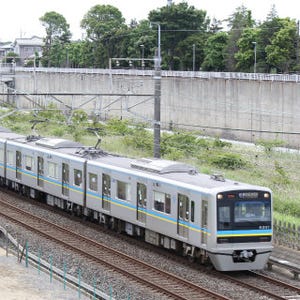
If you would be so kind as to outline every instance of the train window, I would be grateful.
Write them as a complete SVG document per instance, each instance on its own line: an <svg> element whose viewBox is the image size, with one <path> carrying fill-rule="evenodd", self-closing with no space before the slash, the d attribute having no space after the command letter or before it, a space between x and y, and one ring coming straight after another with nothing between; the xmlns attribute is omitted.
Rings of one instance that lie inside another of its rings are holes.
<svg viewBox="0 0 300 300"><path fill-rule="evenodd" d="M203 200L202 203L201 224L202 229L201 232L201 243L203 244L207 244L207 235L206 230L208 227L208 202L207 200Z"/></svg>
<svg viewBox="0 0 300 300"><path fill-rule="evenodd" d="M21 179L22 175L21 171L22 167L22 155L21 151L16 151L16 177L17 179Z"/></svg>
<svg viewBox="0 0 300 300"><path fill-rule="evenodd" d="M130 198L130 184L125 182L119 181L117 181L117 197L122 200L129 200Z"/></svg>
<svg viewBox="0 0 300 300"><path fill-rule="evenodd" d="M7 151L7 164L12 165L14 164L14 155L13 151Z"/></svg>
<svg viewBox="0 0 300 300"><path fill-rule="evenodd" d="M189 219L189 199L186 195L180 194L178 194L179 212L179 218L182 220L188 221Z"/></svg>
<svg viewBox="0 0 300 300"><path fill-rule="evenodd" d="M137 183L137 194L138 206L146 208L147 201L146 196L147 198L147 189L145 184L141 183Z"/></svg>
<svg viewBox="0 0 300 300"><path fill-rule="evenodd" d="M234 212L234 220L235 222L256 221L270 221L270 214L271 216L270 207L270 202L262 201L240 201L235 203Z"/></svg>
<svg viewBox="0 0 300 300"><path fill-rule="evenodd" d="M145 223L146 219L146 215L145 210L147 206L147 188L145 184L137 182L137 220L139 220L141 222Z"/></svg>
<svg viewBox="0 0 300 300"><path fill-rule="evenodd" d="M74 185L79 186L81 186L82 182L82 171L80 170L74 169Z"/></svg>
<svg viewBox="0 0 300 300"><path fill-rule="evenodd" d="M218 229L228 229L230 226L231 219L230 218L230 206L221 206L219 207L218 208L218 224Z"/></svg>
<svg viewBox="0 0 300 300"><path fill-rule="evenodd" d="M110 204L111 190L111 176L107 174L103 174L102 177L102 208L109 211L111 206Z"/></svg>
<svg viewBox="0 0 300 300"><path fill-rule="evenodd" d="M193 201L191 201L191 222L194 222L195 220L195 213L194 215L195 209L195 202Z"/></svg>
<svg viewBox="0 0 300 300"><path fill-rule="evenodd" d="M105 174L103 174L102 182L103 186L103 194L109 196L111 195L111 180L109 175Z"/></svg>
<svg viewBox="0 0 300 300"><path fill-rule="evenodd" d="M4 149L0 149L0 162L4 162Z"/></svg>
<svg viewBox="0 0 300 300"><path fill-rule="evenodd" d="M89 189L95 191L99 190L98 189L98 186L97 175L92 173L88 173L89 177Z"/></svg>
<svg viewBox="0 0 300 300"><path fill-rule="evenodd" d="M56 178L58 178L58 165L56 163L50 162L48 160L48 173L49 177Z"/></svg>
<svg viewBox="0 0 300 300"><path fill-rule="evenodd" d="M171 212L171 198L170 194L165 194L165 213L166 213L170 214Z"/></svg>
<svg viewBox="0 0 300 300"><path fill-rule="evenodd" d="M37 161L37 182L38 186L39 186L43 187L44 185L43 174L44 176L44 158L40 156L38 156Z"/></svg>
<svg viewBox="0 0 300 300"><path fill-rule="evenodd" d="M26 155L25 156L25 166L26 170L27 170L31 171L33 168L33 157Z"/></svg>
<svg viewBox="0 0 300 300"><path fill-rule="evenodd" d="M156 210L170 214L171 212L171 198L170 194L154 191L154 209Z"/></svg>

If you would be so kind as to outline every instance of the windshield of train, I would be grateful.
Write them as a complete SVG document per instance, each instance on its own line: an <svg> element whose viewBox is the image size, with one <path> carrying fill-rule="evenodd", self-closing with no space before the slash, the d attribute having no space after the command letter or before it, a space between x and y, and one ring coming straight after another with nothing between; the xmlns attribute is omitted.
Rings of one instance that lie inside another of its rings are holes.
<svg viewBox="0 0 300 300"><path fill-rule="evenodd" d="M218 194L217 199L217 208L218 230L234 229L238 229L242 227L255 228L262 225L268 226L271 225L271 197L269 193L261 192L225 192L227 193Z"/></svg>
<svg viewBox="0 0 300 300"><path fill-rule="evenodd" d="M238 201L240 202L235 202L234 207L234 222L237 223L242 222L246 222L251 221L249 222L258 221L270 221L271 213L271 206L269 200L268 202L264 201Z"/></svg>

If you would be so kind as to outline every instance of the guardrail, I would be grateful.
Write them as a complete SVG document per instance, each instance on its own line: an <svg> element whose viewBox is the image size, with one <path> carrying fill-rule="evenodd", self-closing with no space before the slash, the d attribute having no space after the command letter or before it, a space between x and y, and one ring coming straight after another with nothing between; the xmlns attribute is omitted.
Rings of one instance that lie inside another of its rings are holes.
<svg viewBox="0 0 300 300"><path fill-rule="evenodd" d="M298 251L300 250L300 226L297 226L288 222L283 222L279 220L274 219L274 241L276 244L285 246L294 249Z"/></svg>
<svg viewBox="0 0 300 300"><path fill-rule="evenodd" d="M38 268L47 273L51 274L56 277L56 279L66 283L70 286L72 286L77 289L81 288L79 290L89 296L93 297L93 299L115 300L115 299L101 291L83 282L79 282L78 278L70 275L59 269L33 254L28 251L27 257L29 262L34 266ZM25 247L21 246L7 231L6 229L0 226L0 232L4 235L6 239L10 241L15 248L18 253L25 253ZM8 243L6 251L8 252Z"/></svg>
<svg viewBox="0 0 300 300"><path fill-rule="evenodd" d="M271 255L267 264L268 269L271 270L273 265L277 265L278 266L283 267L288 270L293 274L293 278L296 280L300 279L299 278L300 271L300 267L299 263L298 265L294 263L281 259L272 256Z"/></svg>
<svg viewBox="0 0 300 300"><path fill-rule="evenodd" d="M0 74L9 75L14 74L15 72L15 68L14 64L10 63L0 63Z"/></svg>
<svg viewBox="0 0 300 300"><path fill-rule="evenodd" d="M288 82L300 82L300 75L296 74L278 74L256 73L247 73L225 72L214 72L192 71L173 71L161 70L161 77L173 77L190 78L213 79L223 79L246 80L265 81ZM30 67L17 67L14 69L18 72L34 72L57 73L89 74L116 75L141 76L154 76L154 70L125 69L104 69L82 68L48 68L40 67L36 68Z"/></svg>

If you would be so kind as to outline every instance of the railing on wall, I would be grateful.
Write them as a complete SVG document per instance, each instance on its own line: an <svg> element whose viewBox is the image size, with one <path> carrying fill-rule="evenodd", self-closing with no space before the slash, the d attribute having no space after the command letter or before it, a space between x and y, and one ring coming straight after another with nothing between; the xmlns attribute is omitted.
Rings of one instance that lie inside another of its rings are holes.
<svg viewBox="0 0 300 300"><path fill-rule="evenodd" d="M286 222L279 221L275 219L274 222L274 241L276 244L285 246L296 250L300 250L300 226Z"/></svg>
<svg viewBox="0 0 300 300"><path fill-rule="evenodd" d="M0 63L0 74L3 75L3 74L6 75L11 75L15 73L15 65L11 63Z"/></svg>
<svg viewBox="0 0 300 300"><path fill-rule="evenodd" d="M191 71L166 71L162 70L162 77L172 77L191 78L214 79L224 79L245 80L268 81L291 82L300 82L300 75L296 74L277 74L255 73L246 73L224 72L205 72L199 71L195 72ZM99 74L106 75L118 75L141 76L154 76L154 70L123 69L103 69L81 68L45 68L41 67L37 68L30 67L16 67L16 71L23 72L34 72L57 73Z"/></svg>

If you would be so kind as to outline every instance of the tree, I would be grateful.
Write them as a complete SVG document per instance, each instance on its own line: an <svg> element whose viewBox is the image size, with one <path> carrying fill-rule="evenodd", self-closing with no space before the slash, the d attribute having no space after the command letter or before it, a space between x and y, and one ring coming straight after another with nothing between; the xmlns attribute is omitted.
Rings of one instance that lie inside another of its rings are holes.
<svg viewBox="0 0 300 300"><path fill-rule="evenodd" d="M267 63L267 59L266 48L271 42L273 35L281 28L280 19L278 16L275 6L273 4L270 11L267 16L266 20L263 22L258 26L259 30L256 41L257 43L257 69L261 72L267 72L267 73L271 71L271 66Z"/></svg>
<svg viewBox="0 0 300 300"><path fill-rule="evenodd" d="M91 41L94 45L94 50L95 54L100 56L99 66L108 66L108 60L111 56L114 46L117 42L116 37L122 35L122 31L126 30L125 20L122 15L122 14L116 7L109 5L96 5L90 9L84 17L81 22L81 27L86 30L87 35L87 39Z"/></svg>
<svg viewBox="0 0 300 300"><path fill-rule="evenodd" d="M138 23L131 23L131 25L127 32L126 36L122 40L119 46L120 56L121 57L136 58L140 58L144 57L146 59L150 58L151 59L153 58L153 54L157 45L157 41L155 32L149 28L149 20L143 20ZM144 61L144 67L153 67L153 62ZM136 61L138 62L133 62L135 67L142 67L142 61ZM128 62L123 62L122 65L128 65Z"/></svg>
<svg viewBox="0 0 300 300"><path fill-rule="evenodd" d="M298 36L297 35L297 25L295 21L288 18L280 19L279 21L281 25L279 30L274 34L271 40L271 44L267 46L266 45L267 63L276 68L280 72L284 72L284 73L292 71L294 65L296 61L296 45Z"/></svg>
<svg viewBox="0 0 300 300"><path fill-rule="evenodd" d="M219 32L210 36L207 40L204 49L204 54L205 56L202 65L203 70L208 71L224 71L226 70L225 61L225 52L227 45L228 38L228 34L225 32Z"/></svg>
<svg viewBox="0 0 300 300"><path fill-rule="evenodd" d="M245 28L253 28L255 23L253 19L252 20L252 15L251 11L246 8L247 7L243 6L238 7L228 20L228 25L230 29L229 32L227 49L226 50L226 67L228 71L236 71L236 66L237 62L235 58L235 53L237 53L239 49L238 50L237 42L240 38Z"/></svg>
<svg viewBox="0 0 300 300"><path fill-rule="evenodd" d="M20 61L20 57L14 52L8 52L2 60L5 63L13 63L13 62L15 63Z"/></svg>
<svg viewBox="0 0 300 300"><path fill-rule="evenodd" d="M207 38L207 34L200 33L196 33L196 34L189 35L187 38L182 41L179 42L174 52L178 54L177 62L178 60L178 65L175 69L186 70L192 70L193 66L193 52L195 52L195 70L199 70L200 67L204 59L204 48L205 42Z"/></svg>
<svg viewBox="0 0 300 300"><path fill-rule="evenodd" d="M56 12L53 11L45 13L45 15L40 18L40 20L45 28L46 30L46 43L50 44L51 46L52 41L57 40L61 41L62 43L66 43L70 42L71 34L70 30L69 29L69 24L67 23L65 18L60 14Z"/></svg>
<svg viewBox="0 0 300 300"><path fill-rule="evenodd" d="M242 72L252 72L255 61L255 57L253 57L257 54L253 51L258 51L253 48L257 46L253 44L256 43L256 42L259 31L257 28L246 28L243 32L240 38L237 42L238 47L239 49L237 53L236 52L234 56L237 62L236 65L236 70Z"/></svg>
<svg viewBox="0 0 300 300"><path fill-rule="evenodd" d="M175 57L180 53L176 53L177 45L188 37L196 32L202 33L207 31L210 21L206 15L206 11L202 10L197 10L194 6L190 6L185 2L180 2L182 3L168 5L152 11L149 14L149 18L150 22L159 22L160 24L162 33L161 38L162 47L161 47L163 58L163 68L174 69Z"/></svg>
<svg viewBox="0 0 300 300"><path fill-rule="evenodd" d="M53 63L52 61L55 56L56 60L55 65L61 63L57 61L57 57L62 55L62 52L56 53L63 48L63 45L70 42L71 34L69 29L69 25L64 17L60 14L56 12L52 11L47 13L39 19L42 23L46 30L45 45L43 51L43 64L47 64L49 68ZM51 48L55 45L54 49Z"/></svg>

